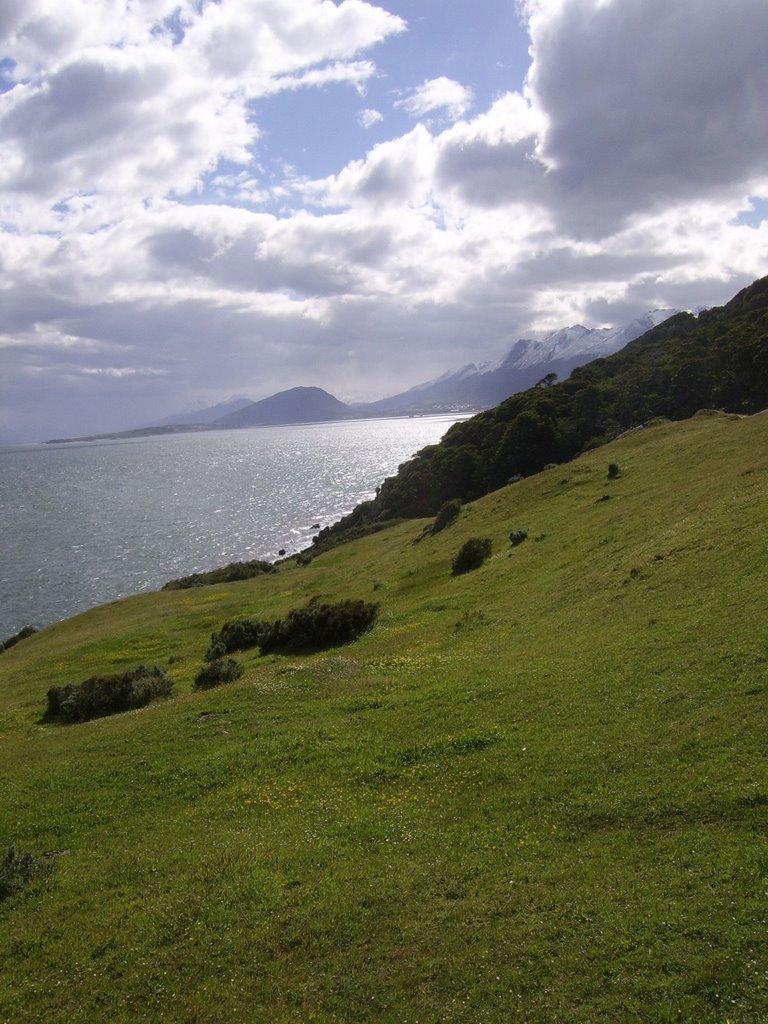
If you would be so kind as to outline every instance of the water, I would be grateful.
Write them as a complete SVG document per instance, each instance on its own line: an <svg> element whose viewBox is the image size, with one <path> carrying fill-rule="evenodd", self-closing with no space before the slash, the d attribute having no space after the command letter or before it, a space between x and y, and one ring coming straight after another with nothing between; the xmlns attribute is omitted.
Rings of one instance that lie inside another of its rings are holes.
<svg viewBox="0 0 768 1024"><path fill-rule="evenodd" d="M438 440L458 416L435 416L419 418L357 421L208 432L59 446L29 445L0 448L0 641L28 623L41 626L125 595L159 588L167 580L239 560L276 558L283 547L289 554L309 545L316 529L333 523L363 500L372 497L379 483L419 449Z"/></svg>

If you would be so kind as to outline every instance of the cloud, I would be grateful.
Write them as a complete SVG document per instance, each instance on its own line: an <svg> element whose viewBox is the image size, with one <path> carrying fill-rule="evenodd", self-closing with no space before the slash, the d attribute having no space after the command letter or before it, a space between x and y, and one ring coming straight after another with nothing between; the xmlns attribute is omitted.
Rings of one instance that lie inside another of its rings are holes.
<svg viewBox="0 0 768 1024"><path fill-rule="evenodd" d="M552 202L556 203L564 225L591 235L607 234L631 215L709 195L715 198L765 178L766 139L763 113L768 102L764 39L768 38L768 7L760 0L735 0L726 8L693 0L634 0L628 3L599 3L594 0L571 0L559 3L528 3L534 60L528 76L527 97L546 117L547 124L537 141L539 156L551 170Z"/></svg>
<svg viewBox="0 0 768 1024"><path fill-rule="evenodd" d="M425 81L422 85L416 88L404 99L396 101L394 105L402 108L413 117L420 117L438 110L445 110L450 117L455 120L463 116L471 107L473 99L472 91L458 82L443 76Z"/></svg>
<svg viewBox="0 0 768 1024"><path fill-rule="evenodd" d="M375 124L383 121L383 116L379 110L367 108L360 111L357 116L357 120L361 127L367 129L371 127Z"/></svg>
<svg viewBox="0 0 768 1024"><path fill-rule="evenodd" d="M402 20L363 0L252 0L237 2L30 0L0 8L8 89L0 95L0 347L4 353L0 398L4 436L28 437L135 426L195 402L213 402L237 391L259 397L296 384L318 384L349 398L381 397L471 360L500 356L521 335L566 324L623 322L651 307L720 303L768 267L768 222L758 215L768 194L768 141L762 120L768 101L760 42L768 37L765 0L733 0L728 7L691 0L529 0L525 7L533 60L528 75L472 115L468 88L449 78L431 78L398 103L420 123L338 163L334 173L312 181L262 152L260 116L265 97L311 89L325 103L348 87L341 127L381 125L384 75L366 49L406 31ZM358 110L363 89L374 95L370 108Z"/></svg>
<svg viewBox="0 0 768 1024"><path fill-rule="evenodd" d="M248 165L260 133L249 106L253 101L279 91L347 82L360 91L375 69L372 62L353 59L361 50L403 30L403 21L361 0L346 0L338 5L317 0L256 0L246 4L228 0L202 6L162 2L131 5L124 0L96 6L83 0L64 0L57 4L36 0L23 15L18 8L7 17L4 56L11 61L12 88L0 96L0 186L50 204L80 194L145 197L190 193L222 162Z"/></svg>
<svg viewBox="0 0 768 1024"><path fill-rule="evenodd" d="M321 181L306 183L304 193L307 198L315 198L329 206L352 205L356 203L392 206L400 204L417 205L425 201L431 186L435 155L434 140L424 125L419 124L406 135L394 140L377 144L367 155L365 159L351 162L339 173Z"/></svg>

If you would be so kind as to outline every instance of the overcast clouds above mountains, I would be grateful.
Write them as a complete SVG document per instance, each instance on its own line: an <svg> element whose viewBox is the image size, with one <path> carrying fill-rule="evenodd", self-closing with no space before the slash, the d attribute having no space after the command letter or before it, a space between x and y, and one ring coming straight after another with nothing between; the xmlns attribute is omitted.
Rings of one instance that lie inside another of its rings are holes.
<svg viewBox="0 0 768 1024"><path fill-rule="evenodd" d="M371 4L358 0L228 0L178 3L174 0L0 0L0 359L0 438L19 439L123 428L150 421L170 407L213 403L237 391L259 397L298 384L320 385L347 400L370 400L394 393L477 356L502 356L515 338L572 324L612 325L657 307L691 308L723 301L768 268L768 79L765 75L768 8L764 0L536 0L447 5L431 0Z"/></svg>

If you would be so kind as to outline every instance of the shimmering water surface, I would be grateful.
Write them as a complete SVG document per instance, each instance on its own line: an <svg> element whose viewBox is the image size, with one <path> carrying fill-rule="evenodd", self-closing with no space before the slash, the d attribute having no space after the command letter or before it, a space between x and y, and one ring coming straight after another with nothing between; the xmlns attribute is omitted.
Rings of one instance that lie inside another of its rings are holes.
<svg viewBox="0 0 768 1024"><path fill-rule="evenodd" d="M377 485L420 448L437 441L457 417L444 416L257 428L65 445L0 446L0 641L28 623L42 626L92 606L143 590L157 589L167 580L238 560L263 558L274 561L281 547L292 553L311 543L314 524L329 525L374 493Z"/></svg>

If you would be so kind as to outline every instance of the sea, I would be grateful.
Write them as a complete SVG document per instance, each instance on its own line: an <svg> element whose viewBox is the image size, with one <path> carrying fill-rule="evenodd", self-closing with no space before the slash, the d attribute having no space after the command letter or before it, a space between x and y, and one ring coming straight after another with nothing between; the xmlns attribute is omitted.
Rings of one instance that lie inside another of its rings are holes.
<svg viewBox="0 0 768 1024"><path fill-rule="evenodd" d="M420 449L438 441L460 414L238 429L63 444L0 445L0 641L28 624L41 627L122 596L160 588L168 580L240 560L275 560L282 548L289 555L309 546L319 527L329 526L361 502L374 496L377 486Z"/></svg>

